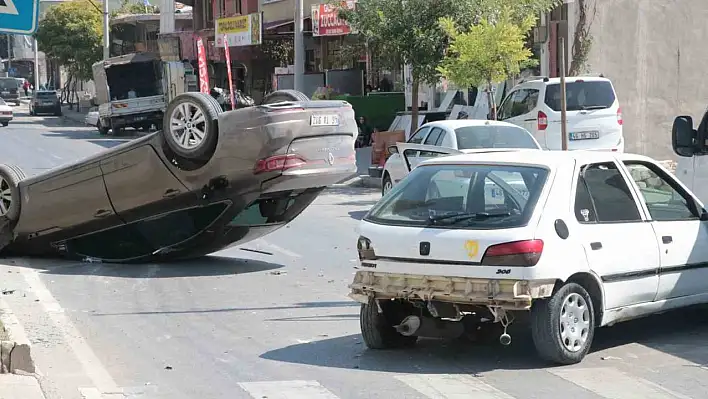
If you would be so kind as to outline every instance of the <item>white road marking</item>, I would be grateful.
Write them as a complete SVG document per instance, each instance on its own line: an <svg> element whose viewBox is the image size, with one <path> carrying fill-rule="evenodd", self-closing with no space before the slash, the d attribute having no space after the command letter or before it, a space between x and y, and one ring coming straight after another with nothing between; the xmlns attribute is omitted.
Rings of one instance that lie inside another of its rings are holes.
<svg viewBox="0 0 708 399"><path fill-rule="evenodd" d="M302 256L301 255L281 247L274 244L272 244L264 240L261 241L266 245L266 246L271 248L276 251L287 256L295 258L299 258Z"/></svg>
<svg viewBox="0 0 708 399"><path fill-rule="evenodd" d="M63 158L53 154L50 154L51 157L55 159L60 161L64 159Z"/></svg>
<svg viewBox="0 0 708 399"><path fill-rule="evenodd" d="M71 348L74 354L81 364L85 373L90 379L99 393L112 394L122 392L83 337L63 311L61 307L41 280L37 271L25 269L23 269L22 274L34 293L50 319L61 332L64 340ZM86 389L82 390L88 393L92 393L93 391Z"/></svg>
<svg viewBox="0 0 708 399"><path fill-rule="evenodd" d="M411 374L407 375L395 376L395 378L422 394L432 399L515 399L514 397L507 394L484 382L482 377L477 377L467 374L454 375L448 374Z"/></svg>
<svg viewBox="0 0 708 399"><path fill-rule="evenodd" d="M291 381L271 381L255 382L239 383L239 386L254 398L283 399L340 399L316 381L311 381L293 380Z"/></svg>
<svg viewBox="0 0 708 399"><path fill-rule="evenodd" d="M558 369L546 370L550 373L607 399L690 399L689 397L673 392L657 384L639 377L633 377L613 368L562 368Z"/></svg>

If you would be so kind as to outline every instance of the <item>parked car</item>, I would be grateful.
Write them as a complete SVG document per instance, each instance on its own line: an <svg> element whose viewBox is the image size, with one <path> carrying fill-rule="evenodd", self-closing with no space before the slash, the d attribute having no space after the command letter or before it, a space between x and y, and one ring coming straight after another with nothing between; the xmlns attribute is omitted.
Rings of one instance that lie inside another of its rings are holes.
<svg viewBox="0 0 708 399"><path fill-rule="evenodd" d="M512 124L497 121L481 120L443 120L424 124L412 135L405 145L405 149L409 152L407 158L411 165L405 165L405 160L401 153L404 148L400 145L388 149L392 153L385 163L382 178L382 195L386 194L392 187L408 175L409 171L422 161L437 156L464 153L478 153L508 149L541 149L540 145L528 131Z"/></svg>
<svg viewBox="0 0 708 399"><path fill-rule="evenodd" d="M0 97L7 102L11 102L18 106L20 105L20 100L21 80L11 77L0 77Z"/></svg>
<svg viewBox="0 0 708 399"><path fill-rule="evenodd" d="M343 101L309 101L303 93L293 96L275 92L261 105L225 112L209 94L189 92L176 96L166 110L163 130L112 148L85 159L27 178L18 166L0 165L0 250L3 254L52 255L96 259L106 262L124 262L195 257L258 238L283 226L299 215L327 187L356 172L354 145L358 130L351 105Z"/></svg>
<svg viewBox="0 0 708 399"><path fill-rule="evenodd" d="M1 97L0 99L0 123L4 126L8 126L9 122L13 120L13 111L12 107L5 102Z"/></svg>
<svg viewBox="0 0 708 399"><path fill-rule="evenodd" d="M91 107L85 118L85 124L91 126L96 127L98 126L99 114L98 107Z"/></svg>
<svg viewBox="0 0 708 399"><path fill-rule="evenodd" d="M515 320L529 322L535 348L542 358L561 364L579 363L590 350L595 328L681 307L708 302L708 245L708 213L699 199L658 162L644 156L602 151L522 151L448 156L425 161L371 209L360 224L357 247L361 261L350 288L350 297L362 303L360 316L363 341L371 349L412 346L420 336L456 337L467 331L490 330L498 322L501 344L512 343L506 327ZM523 184L526 194L517 190Z"/></svg>
<svg viewBox="0 0 708 399"><path fill-rule="evenodd" d="M568 149L604 150L624 152L623 122L622 113L613 84L609 79L602 77L568 77L566 81ZM562 150L561 125L560 78L537 78L522 83L513 88L505 98L498 110L497 119L520 126L530 131L545 150Z"/></svg>
<svg viewBox="0 0 708 399"><path fill-rule="evenodd" d="M29 115L36 116L43 113L46 114L52 114L56 116L61 116L62 114L60 100L57 92L53 90L40 90L38 91L34 91L29 105Z"/></svg>

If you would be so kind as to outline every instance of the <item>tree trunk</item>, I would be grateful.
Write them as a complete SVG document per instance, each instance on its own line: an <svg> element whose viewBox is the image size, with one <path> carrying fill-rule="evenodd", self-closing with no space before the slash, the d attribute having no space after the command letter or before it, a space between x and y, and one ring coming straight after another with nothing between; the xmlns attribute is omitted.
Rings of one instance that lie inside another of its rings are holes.
<svg viewBox="0 0 708 399"><path fill-rule="evenodd" d="M489 119L493 120L497 120L497 110L495 98L494 93L492 89L492 84L491 80L487 80L487 90L490 112L490 117Z"/></svg>
<svg viewBox="0 0 708 399"><path fill-rule="evenodd" d="M418 127L418 122L419 106L418 95L419 87L420 83L417 77L413 73L412 82L412 91L411 98L412 106L411 111L411 115L410 138L414 134Z"/></svg>

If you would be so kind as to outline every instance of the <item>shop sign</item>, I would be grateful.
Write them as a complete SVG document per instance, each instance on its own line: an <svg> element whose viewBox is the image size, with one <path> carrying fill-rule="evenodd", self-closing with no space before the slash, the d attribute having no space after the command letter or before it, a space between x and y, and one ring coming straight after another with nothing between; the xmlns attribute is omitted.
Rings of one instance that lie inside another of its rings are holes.
<svg viewBox="0 0 708 399"><path fill-rule="evenodd" d="M256 45L262 44L262 13L253 13L246 15L222 18L216 19L215 35L217 47L225 47L224 36L228 41L228 45L234 47Z"/></svg>
<svg viewBox="0 0 708 399"><path fill-rule="evenodd" d="M356 4L354 0L345 0L338 6L331 4L319 4L313 5L311 10L312 24L312 36L338 36L347 35L353 33L351 27L344 21L339 18L338 14L340 8L354 9Z"/></svg>

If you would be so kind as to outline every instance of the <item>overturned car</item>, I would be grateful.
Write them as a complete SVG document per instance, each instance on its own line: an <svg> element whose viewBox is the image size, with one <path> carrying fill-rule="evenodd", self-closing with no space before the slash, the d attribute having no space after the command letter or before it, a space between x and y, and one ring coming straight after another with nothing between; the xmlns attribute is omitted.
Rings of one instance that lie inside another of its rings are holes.
<svg viewBox="0 0 708 399"><path fill-rule="evenodd" d="M358 131L351 105L343 101L313 101L297 91L275 91L260 105L224 112L213 97L200 93L185 93L175 97L165 112L163 130L56 169L27 178L18 166L0 164L0 255L54 255L119 263L152 260L170 260L200 256L263 236L291 222L327 187L356 172L354 144Z"/></svg>

